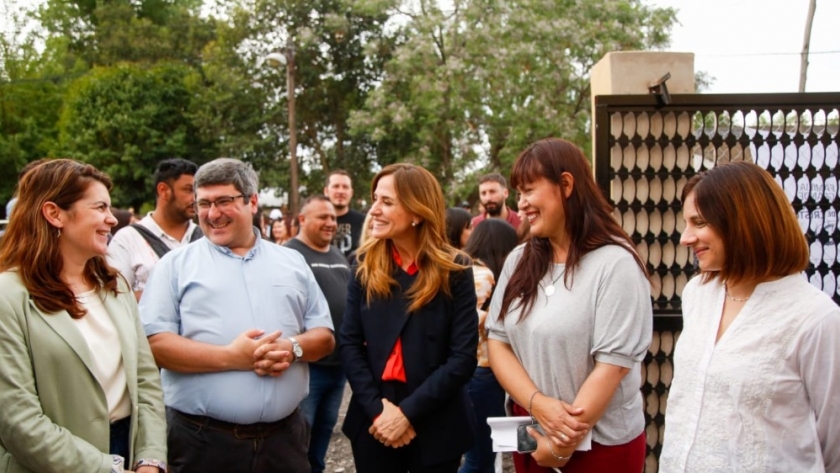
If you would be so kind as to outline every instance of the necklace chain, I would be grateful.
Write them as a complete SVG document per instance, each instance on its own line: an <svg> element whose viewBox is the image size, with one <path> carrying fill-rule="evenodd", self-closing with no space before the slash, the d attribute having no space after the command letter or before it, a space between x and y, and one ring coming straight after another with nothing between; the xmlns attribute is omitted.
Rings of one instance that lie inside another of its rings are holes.
<svg viewBox="0 0 840 473"><path fill-rule="evenodd" d="M552 296L555 292L555 285L563 275L565 271L565 266L556 278L553 279L550 285L544 287L544 291L547 296ZM552 266L552 270L550 274L550 279L553 274L554 269Z"/></svg>
<svg viewBox="0 0 840 473"><path fill-rule="evenodd" d="M744 298L737 298L731 295L728 290L728 287L725 283L725 295L731 300L737 302L745 302L749 300L750 298L749 296Z"/></svg>

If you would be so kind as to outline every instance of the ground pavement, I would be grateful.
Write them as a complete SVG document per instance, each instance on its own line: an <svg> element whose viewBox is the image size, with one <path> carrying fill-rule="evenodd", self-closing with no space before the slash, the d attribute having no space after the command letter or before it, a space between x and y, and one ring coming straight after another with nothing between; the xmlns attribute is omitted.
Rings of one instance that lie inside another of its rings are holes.
<svg viewBox="0 0 840 473"><path fill-rule="evenodd" d="M352 457L352 450L349 441L341 432L340 428L343 423L350 397L350 390L349 385L345 390L344 396L340 410L337 424L334 430L326 458L326 473L354 473L356 472ZM504 454L504 473L514 473L510 454Z"/></svg>

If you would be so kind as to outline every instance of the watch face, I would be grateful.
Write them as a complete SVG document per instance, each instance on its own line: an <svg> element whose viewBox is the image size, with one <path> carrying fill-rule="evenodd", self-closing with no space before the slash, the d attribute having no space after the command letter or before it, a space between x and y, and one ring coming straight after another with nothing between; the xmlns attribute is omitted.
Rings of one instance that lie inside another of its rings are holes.
<svg viewBox="0 0 840 473"><path fill-rule="evenodd" d="M303 356L303 352L302 348L298 342L293 338L289 338L292 343L292 350L295 356L295 358L300 358Z"/></svg>

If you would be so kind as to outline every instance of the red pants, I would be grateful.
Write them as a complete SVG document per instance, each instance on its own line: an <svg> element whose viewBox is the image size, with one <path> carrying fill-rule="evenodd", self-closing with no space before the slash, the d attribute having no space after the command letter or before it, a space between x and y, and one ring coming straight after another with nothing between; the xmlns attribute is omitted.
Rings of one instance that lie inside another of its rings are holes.
<svg viewBox="0 0 840 473"><path fill-rule="evenodd" d="M646 438L643 431L639 436L626 444L613 446L606 446L593 441L591 451L576 451L570 460L561 469L563 473L639 473L643 471L646 452ZM555 473L553 469L539 466L530 454L513 453L514 464L516 473ZM528 412L520 406L513 403L513 414L519 416L527 416Z"/></svg>

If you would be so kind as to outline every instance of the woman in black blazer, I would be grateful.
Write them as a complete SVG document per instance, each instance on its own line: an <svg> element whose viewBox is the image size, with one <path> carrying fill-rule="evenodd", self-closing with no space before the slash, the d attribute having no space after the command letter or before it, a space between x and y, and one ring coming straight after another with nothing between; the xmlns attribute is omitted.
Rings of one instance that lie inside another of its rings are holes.
<svg viewBox="0 0 840 473"><path fill-rule="evenodd" d="M359 473L457 472L461 455L473 444L472 412L466 387L476 367L477 331L476 299L472 271L468 260L446 242L444 195L435 177L423 168L408 164L394 164L383 169L373 180L371 237L359 250L359 263L349 287L346 311L339 337L343 366L353 392L343 428L352 445L356 468Z"/></svg>

